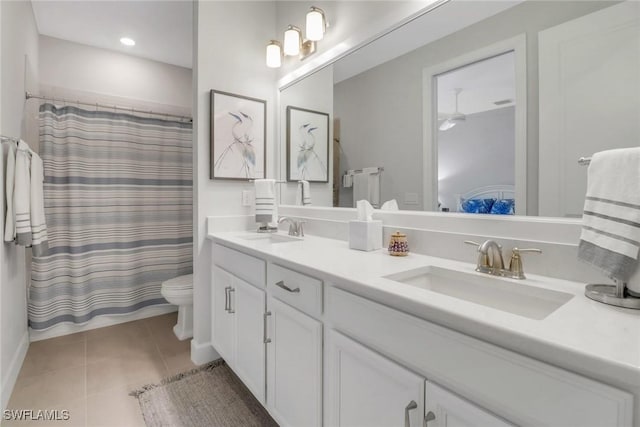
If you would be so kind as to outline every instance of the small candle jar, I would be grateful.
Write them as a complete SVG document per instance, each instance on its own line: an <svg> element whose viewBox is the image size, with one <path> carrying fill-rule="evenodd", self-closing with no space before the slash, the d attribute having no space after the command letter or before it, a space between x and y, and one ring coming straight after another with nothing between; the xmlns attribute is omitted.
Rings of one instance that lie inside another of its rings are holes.
<svg viewBox="0 0 640 427"><path fill-rule="evenodd" d="M397 231L393 234L392 234L389 242L388 251L390 255L395 256L407 256L409 252L408 242L406 234L401 233Z"/></svg>

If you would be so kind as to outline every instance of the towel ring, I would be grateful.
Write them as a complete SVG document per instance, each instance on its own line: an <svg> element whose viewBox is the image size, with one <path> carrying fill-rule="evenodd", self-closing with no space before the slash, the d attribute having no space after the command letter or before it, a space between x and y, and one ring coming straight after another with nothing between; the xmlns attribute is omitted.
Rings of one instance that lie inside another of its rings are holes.
<svg viewBox="0 0 640 427"><path fill-rule="evenodd" d="M614 280L615 284L611 285L603 284L588 284L585 289L585 296L595 301L606 304L619 307L631 309L640 309L640 297L636 297L629 294L626 283Z"/></svg>

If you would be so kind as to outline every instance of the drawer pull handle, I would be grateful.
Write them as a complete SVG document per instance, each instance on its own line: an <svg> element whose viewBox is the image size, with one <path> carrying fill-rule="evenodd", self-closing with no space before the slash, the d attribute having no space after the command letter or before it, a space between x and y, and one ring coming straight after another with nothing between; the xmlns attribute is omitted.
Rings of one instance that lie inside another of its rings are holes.
<svg viewBox="0 0 640 427"><path fill-rule="evenodd" d="M231 287L229 287L229 292L228 290L229 296L229 308L228 313L231 314L235 313L231 306L231 292L235 292L235 289Z"/></svg>
<svg viewBox="0 0 640 427"><path fill-rule="evenodd" d="M435 412L429 411L424 418L423 427L427 427L428 422L430 421L434 421L436 418L436 417L434 413Z"/></svg>
<svg viewBox="0 0 640 427"><path fill-rule="evenodd" d="M411 427L410 417L409 413L410 411L415 409L418 407L417 403L413 400L408 403L405 409L405 427Z"/></svg>
<svg viewBox="0 0 640 427"><path fill-rule="evenodd" d="M266 345L267 344L271 342L271 339L267 338L267 317L271 315L271 313L272 312L268 311L263 314L263 341Z"/></svg>
<svg viewBox="0 0 640 427"><path fill-rule="evenodd" d="M301 288L297 287L293 289L285 285L284 281L281 280L281 281L276 282L275 285L291 293L299 293Z"/></svg>
<svg viewBox="0 0 640 427"><path fill-rule="evenodd" d="M229 285L227 288L226 286L224 290L225 292L225 311L229 312L229 291L231 288Z"/></svg>

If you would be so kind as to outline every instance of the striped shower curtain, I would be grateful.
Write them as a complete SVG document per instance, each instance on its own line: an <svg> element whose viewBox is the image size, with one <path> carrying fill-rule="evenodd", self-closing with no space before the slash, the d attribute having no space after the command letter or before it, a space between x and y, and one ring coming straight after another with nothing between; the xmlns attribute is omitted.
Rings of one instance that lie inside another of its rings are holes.
<svg viewBox="0 0 640 427"><path fill-rule="evenodd" d="M70 106L60 107L44 103L40 108L40 154L44 162L45 175L44 196L49 239L49 250L46 256L33 258L31 285L29 289L29 323L33 329L42 330L63 322L84 323L99 315L130 313L147 306L166 303L160 293L161 281L192 272L192 124L102 111L89 111Z"/></svg>

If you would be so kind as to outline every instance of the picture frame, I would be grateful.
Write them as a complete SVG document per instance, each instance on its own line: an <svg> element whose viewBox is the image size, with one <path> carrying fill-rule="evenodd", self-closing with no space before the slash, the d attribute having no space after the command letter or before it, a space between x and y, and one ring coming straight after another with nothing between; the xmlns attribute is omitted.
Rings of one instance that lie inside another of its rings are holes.
<svg viewBox="0 0 640 427"><path fill-rule="evenodd" d="M320 182L325 183L329 182L329 131L330 115L326 113L287 105L286 114L286 141L287 181L294 181L305 180L311 182Z"/></svg>
<svg viewBox="0 0 640 427"><path fill-rule="evenodd" d="M239 180L247 181L254 179L261 179L266 177L266 100L259 99L212 89L210 95L210 179Z"/></svg>

